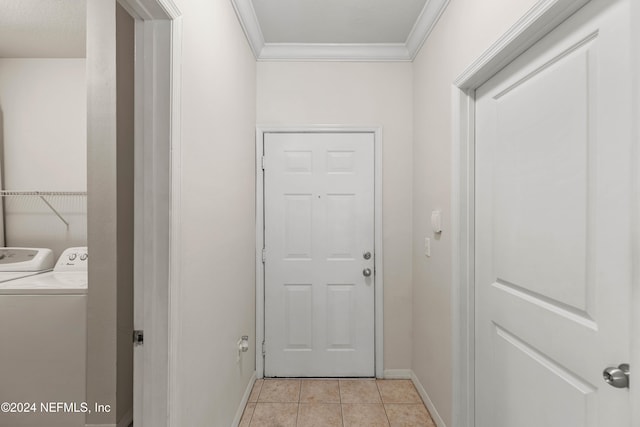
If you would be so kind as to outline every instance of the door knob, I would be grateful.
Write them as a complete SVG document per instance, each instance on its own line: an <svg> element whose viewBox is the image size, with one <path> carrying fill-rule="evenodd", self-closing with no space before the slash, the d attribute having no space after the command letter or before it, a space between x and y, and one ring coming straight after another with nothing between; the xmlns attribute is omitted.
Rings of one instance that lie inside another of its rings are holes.
<svg viewBox="0 0 640 427"><path fill-rule="evenodd" d="M605 382L614 387L619 388L629 388L629 377L630 373L628 364L622 364L617 367L610 367L606 368L603 372L603 377Z"/></svg>
<svg viewBox="0 0 640 427"><path fill-rule="evenodd" d="M364 259L367 260L371 259L371 252L368 251L364 253L363 256Z"/></svg>
<svg viewBox="0 0 640 427"><path fill-rule="evenodd" d="M365 268L363 271L363 275L366 277L370 277L372 273L371 269L369 268Z"/></svg>

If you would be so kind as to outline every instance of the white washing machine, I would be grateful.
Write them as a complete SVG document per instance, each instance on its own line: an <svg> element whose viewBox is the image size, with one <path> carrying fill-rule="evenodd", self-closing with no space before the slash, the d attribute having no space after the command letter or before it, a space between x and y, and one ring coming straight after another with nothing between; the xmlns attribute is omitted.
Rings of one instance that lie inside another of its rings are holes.
<svg viewBox="0 0 640 427"><path fill-rule="evenodd" d="M0 283L50 271L54 265L54 258L52 249L40 248L4 247L0 249Z"/></svg>
<svg viewBox="0 0 640 427"><path fill-rule="evenodd" d="M86 247L76 247L65 250L51 271L11 280L0 282L0 366L0 376L2 383L0 390L0 402L36 402L36 411L29 413L0 413L0 427L28 426L33 427L84 427L86 415L79 405L49 412L41 410L40 403L54 402L81 403L86 401L86 336L87 326L88 253Z"/></svg>
<svg viewBox="0 0 640 427"><path fill-rule="evenodd" d="M74 294L74 293L86 295L88 286L88 252L87 247L73 247L65 250L59 258L52 270L41 272L36 275L31 275L5 282L0 282L0 295L5 294Z"/></svg>

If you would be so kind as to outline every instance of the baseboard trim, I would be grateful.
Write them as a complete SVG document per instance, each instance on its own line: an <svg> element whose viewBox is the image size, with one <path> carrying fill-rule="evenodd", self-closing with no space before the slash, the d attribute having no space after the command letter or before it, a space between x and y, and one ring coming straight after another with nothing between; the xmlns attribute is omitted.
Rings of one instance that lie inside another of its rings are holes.
<svg viewBox="0 0 640 427"><path fill-rule="evenodd" d="M231 427L238 427L240 423L245 407L247 403L252 390L254 384L256 380L256 372L254 371L247 386L244 394L240 404L238 408Z"/></svg>
<svg viewBox="0 0 640 427"><path fill-rule="evenodd" d="M386 379L412 379L412 376L413 372L409 369L388 369L383 371L383 378Z"/></svg>
<svg viewBox="0 0 640 427"><path fill-rule="evenodd" d="M417 377L413 371L410 371L410 377L413 383L421 397L427 408L434 422L436 423L437 427L446 427L446 425L439 414L429 396Z"/></svg>

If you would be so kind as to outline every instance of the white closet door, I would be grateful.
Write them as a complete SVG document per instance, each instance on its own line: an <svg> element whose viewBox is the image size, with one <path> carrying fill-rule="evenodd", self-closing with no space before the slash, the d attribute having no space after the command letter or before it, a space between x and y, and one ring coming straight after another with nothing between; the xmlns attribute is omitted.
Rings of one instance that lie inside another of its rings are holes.
<svg viewBox="0 0 640 427"><path fill-rule="evenodd" d="M476 118L476 427L630 427L629 388L614 388L603 381L603 369L630 361L630 295L632 275L632 144L629 1L593 1L514 61L477 91Z"/></svg>

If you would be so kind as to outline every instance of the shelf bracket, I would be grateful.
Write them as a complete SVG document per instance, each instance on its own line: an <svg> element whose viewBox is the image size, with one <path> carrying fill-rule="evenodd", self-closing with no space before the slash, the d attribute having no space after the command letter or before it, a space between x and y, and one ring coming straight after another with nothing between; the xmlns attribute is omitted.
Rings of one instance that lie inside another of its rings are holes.
<svg viewBox="0 0 640 427"><path fill-rule="evenodd" d="M69 223L64 218L45 198L44 196L40 195L39 196L39 197L55 214L66 226L67 228L69 227Z"/></svg>

